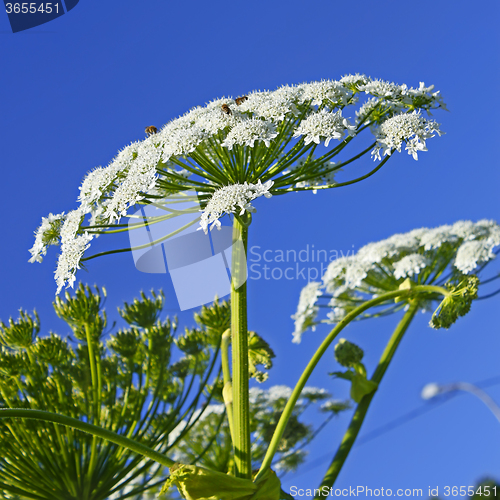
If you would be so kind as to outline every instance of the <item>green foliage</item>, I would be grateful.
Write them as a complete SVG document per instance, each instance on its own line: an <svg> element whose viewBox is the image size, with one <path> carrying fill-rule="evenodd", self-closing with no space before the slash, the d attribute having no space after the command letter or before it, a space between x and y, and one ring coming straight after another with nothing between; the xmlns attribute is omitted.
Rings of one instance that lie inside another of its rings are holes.
<svg viewBox="0 0 500 500"><path fill-rule="evenodd" d="M171 474L161 492L163 492L176 485L185 500L280 500L280 482L275 473L269 469L260 480L254 482L248 479L243 479L215 471L191 465L176 464L170 468Z"/></svg>
<svg viewBox="0 0 500 500"><path fill-rule="evenodd" d="M267 342L255 332L249 331L248 347L249 363L249 376L256 379L259 382L264 382L268 377L268 373L258 370L257 366L262 365L267 371L272 367L272 363L271 359L275 357L274 353Z"/></svg>
<svg viewBox="0 0 500 500"><path fill-rule="evenodd" d="M92 339L99 340L102 335L107 322L105 312L101 309L106 295L106 291L104 287L100 290L96 285L94 293L88 285L80 284L73 297L66 291L64 300L57 296L54 303L54 307L56 314L68 324L72 329L75 336L78 340L87 340L86 326L89 330L89 333Z"/></svg>
<svg viewBox="0 0 500 500"><path fill-rule="evenodd" d="M339 364L350 369L343 372L333 372L330 375L347 380L351 382L351 387L350 394L352 399L358 404L364 396L373 392L377 389L378 384L373 381L367 379L366 367L361 362L364 355L364 351L359 346L344 339L339 339L334 351L335 358Z"/></svg>
<svg viewBox="0 0 500 500"><path fill-rule="evenodd" d="M148 298L141 290L141 300L136 298L131 305L125 302L123 309L118 309L119 312L123 319L130 325L146 329L152 327L153 325L158 319L164 303L164 296L162 291L157 296L153 290L151 293L152 299Z"/></svg>
<svg viewBox="0 0 500 500"><path fill-rule="evenodd" d="M452 324L456 322L458 318L467 314L470 310L472 302L477 296L479 281L478 277L474 275L464 276L455 279L446 285L450 293L442 301L430 320L430 326L437 329L442 328L448 329Z"/></svg>
<svg viewBox="0 0 500 500"><path fill-rule="evenodd" d="M210 307L206 306L202 306L200 312L194 315L195 320L198 325L203 328L207 335L207 338L213 347L219 345L220 337L224 331L230 328L231 316L230 303L226 301L219 302L217 298Z"/></svg>
<svg viewBox="0 0 500 500"><path fill-rule="evenodd" d="M0 344L11 349L24 349L30 347L33 343L40 329L39 319L35 310L33 314L34 319L21 309L20 312L20 317L15 323L11 317L9 320L9 327L2 322L0 322Z"/></svg>
<svg viewBox="0 0 500 500"><path fill-rule="evenodd" d="M106 314L103 308L105 291L80 285L73 295L65 293L65 299L57 298L54 304L56 312L73 330L75 341L63 339L54 333L39 338L40 325L38 316L22 312L17 323L11 319L8 326L0 324L0 407L38 409L66 415L92 423L133 439L166 454L177 445L197 422L196 406L208 403L213 395L206 389L208 381L217 384L214 369L218 352L216 335L202 330L188 330L182 337L176 336L176 324L167 318L162 320L163 294L152 293L152 298L145 295L119 310L129 326L112 334L103 342ZM0 489L4 495L16 495L21 499L105 500L119 497L127 487L127 498L145 498L146 490L158 488L165 471L155 463L118 446L72 429L30 420L2 419L0 423ZM205 316L216 316L221 306L217 305L215 313L205 308ZM177 361L172 361L175 345L184 348L176 355ZM183 423L182 431L171 433Z"/></svg>
<svg viewBox="0 0 500 500"><path fill-rule="evenodd" d="M211 404L203 410L197 423L188 434L185 442L178 444L176 460L183 463L196 463L201 466L225 474L233 470L232 444L230 432L223 404ZM303 422L303 413L311 404L323 402L322 411L328 414L326 421L350 407L349 403L329 399L329 395L325 390L306 388L294 409L279 446L274 468L282 472L289 472L297 469L305 457L303 447L312 440L318 430ZM252 458L254 468L258 468L262 460L290 395L290 389L283 386L274 386L267 390L256 388L250 389L250 429L252 437Z"/></svg>

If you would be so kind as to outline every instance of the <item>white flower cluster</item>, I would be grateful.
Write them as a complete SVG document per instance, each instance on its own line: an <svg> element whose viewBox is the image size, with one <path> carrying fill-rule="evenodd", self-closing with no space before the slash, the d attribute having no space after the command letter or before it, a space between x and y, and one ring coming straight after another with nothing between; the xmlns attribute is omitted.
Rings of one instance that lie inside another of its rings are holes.
<svg viewBox="0 0 500 500"><path fill-rule="evenodd" d="M242 216L246 211L254 213L256 209L251 205L251 201L261 196L268 198L272 196L269 190L274 182L270 180L263 184L259 180L257 184L235 184L223 187L214 192L207 204L201 216L200 225L206 234L211 224L210 231L215 225L219 230L221 226L219 219L226 214L237 213Z"/></svg>
<svg viewBox="0 0 500 500"><path fill-rule="evenodd" d="M356 127L349 124L348 120L343 117L341 111L333 112L323 109L320 111L309 115L306 119L301 122L299 126L295 131L293 137L305 136L305 144L312 142L320 144L323 140L326 148L329 144L332 139L336 139L341 140L344 136L346 131L350 136L354 136L356 132Z"/></svg>
<svg viewBox="0 0 500 500"><path fill-rule="evenodd" d="M270 141L277 136L276 127L274 123L256 118L248 118L250 119L245 119L236 124L230 131L222 144L223 147L227 147L229 151L236 145L254 147L255 141L263 141L268 148L270 145Z"/></svg>
<svg viewBox="0 0 500 500"><path fill-rule="evenodd" d="M296 343L300 343L302 334L310 325L314 332L315 328L314 322L311 324L310 319L315 318L318 312L319 308L317 304L317 300L322 293L321 289L323 285L319 282L310 282L302 289L299 300L299 303L296 314L291 317L295 320L296 327L292 342Z"/></svg>
<svg viewBox="0 0 500 500"><path fill-rule="evenodd" d="M355 130L335 107L344 106L353 99L354 91L370 93L400 102L403 98L406 105L421 104L426 110L444 106L438 92L430 93L431 88L421 85L419 89L412 89L404 85L398 85L371 79L363 75L347 75L338 81L328 80L281 87L274 91L254 92L248 94L243 102L230 98L217 99L202 107L197 107L167 124L160 130L143 141L129 145L105 168L100 167L88 174L81 187L79 200L86 213L97 212L112 221L126 215L127 209L142 199L146 193L151 192L156 181L163 178L155 172L159 165L166 165L171 159L190 155L200 146L214 139L229 150L235 145L254 147L256 141L262 141L267 147L277 136L277 127L287 116L298 117L299 110L305 113L304 120L298 120L290 132L293 137L305 136L307 142L325 141L326 146L333 139L343 139L345 132L352 136ZM97 207L91 208L94 204L105 205Z"/></svg>
<svg viewBox="0 0 500 500"><path fill-rule="evenodd" d="M381 159L380 152L382 149L382 156L390 155L394 149L401 153L401 144L405 141L407 153L412 155L415 160L418 160L418 151L427 151L426 144L426 139L434 137L436 133L441 137L442 134L437 123L433 120L427 120L422 117L419 112L415 111L412 113L403 113L393 116L382 123L378 128L375 133L377 140L377 144L371 154L376 161Z"/></svg>
<svg viewBox="0 0 500 500"><path fill-rule="evenodd" d="M284 170L272 163L281 156L286 155L285 145L293 145L292 139L302 137L306 146L311 143L329 145L333 139L341 141L346 135L353 136L357 130L344 116L347 105L355 104L362 92L402 112L417 109L429 110L445 106L438 93L422 84L418 89L372 79L364 75L346 75L339 80L328 80L281 87L273 91L256 91L235 99L229 97L215 100L202 107L197 107L169 123L142 141L133 143L123 149L107 167L99 167L88 173L81 186L76 212L93 225L105 226L120 221L136 203L148 203L154 198L166 196L179 191L196 189L202 192L212 191L234 181L235 175L228 175L226 170L243 160L248 164L239 166L248 170L249 178L257 179L270 169L275 168L277 177ZM392 117L376 129L378 142L374 156L380 157L378 150L382 149L386 155L394 148L399 149L403 141L413 156L425 147L425 139L439 132L436 126L416 115L405 115L399 118ZM62 251L70 251L72 255L61 255L58 276L70 283L73 279L61 269L78 269L76 256L89 245L91 238L80 231L74 233L75 242L71 244L67 237ZM40 261L46 252L47 245L57 243L57 236L52 234L60 225L43 221L37 233L30 261ZM302 186L312 187L321 182L329 183L331 176L321 168L312 167L314 171L308 173L295 184L290 176L290 189ZM221 214L229 212L214 201L213 211L206 211L202 224L204 229L218 220L217 209ZM247 192L236 204L243 210L251 209L250 201L256 197ZM283 141L275 147L276 157L267 159L260 148L271 147L277 141ZM391 116L382 112L371 125ZM241 156L236 146L250 148ZM208 189L198 189L204 182ZM395 130L401 125L402 131Z"/></svg>
<svg viewBox="0 0 500 500"><path fill-rule="evenodd" d="M406 84L400 85L380 80L369 80L366 84L359 86L359 89L376 97L396 102L400 102L409 106L429 107L426 109L439 108L446 109L446 105L443 101L439 91L432 92L434 85L426 87L424 82L420 82L418 89L410 88Z"/></svg>
<svg viewBox="0 0 500 500"><path fill-rule="evenodd" d="M305 102L310 101L313 106L320 106L324 104L329 107L344 106L348 104L349 99L353 93L349 87L345 85L346 80L341 81L324 80L301 85L297 87L301 90L300 102Z"/></svg>
<svg viewBox="0 0 500 500"><path fill-rule="evenodd" d="M55 273L57 288L56 295L60 292L65 284L69 286L73 287L76 272L80 267L80 261L86 249L90 246L90 242L93 238L93 235L86 232L82 234L78 234L84 215L81 210L76 210L69 213L66 217L60 233L61 241L61 252L58 257L57 266Z"/></svg>
<svg viewBox="0 0 500 500"><path fill-rule="evenodd" d="M293 342L299 343L304 330L316 326L319 307L319 297L324 296L330 297L328 319L321 322L336 323L361 302L392 290L397 290L404 279L410 278L417 284L438 284L440 278L451 271L452 275L468 274L495 257L494 248L500 245L500 226L493 220L481 220L475 223L468 221L460 221L452 225L446 225L431 229L425 228L417 229L404 234L396 234L385 240L369 244L361 248L355 255L339 258L330 263L323 277L323 283L311 282L302 290L296 314L292 317L295 321L295 331L293 335Z"/></svg>
<svg viewBox="0 0 500 500"><path fill-rule="evenodd" d="M37 262L42 262L43 258L46 254L48 246L58 243L59 227L64 219L64 211L63 213L55 215L51 213L46 217L42 217L42 222L41 224L35 233L35 242L32 248L29 250L32 256L29 260L30 263Z"/></svg>

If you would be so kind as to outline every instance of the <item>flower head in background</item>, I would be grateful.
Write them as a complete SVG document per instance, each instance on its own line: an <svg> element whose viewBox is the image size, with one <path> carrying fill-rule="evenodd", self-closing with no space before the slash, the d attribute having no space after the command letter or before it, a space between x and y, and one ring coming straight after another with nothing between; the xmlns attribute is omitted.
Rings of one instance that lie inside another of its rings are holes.
<svg viewBox="0 0 500 500"><path fill-rule="evenodd" d="M447 285L454 290L457 284L462 283L461 293L467 295L467 300L474 298L477 285L464 279L473 272L478 274L489 261L495 258L500 241L500 227L495 221L482 220L475 223L468 221L459 221L452 225L446 225L431 229L427 228L416 229L407 233L394 235L387 239L364 246L354 255L340 258L331 262L324 275L322 283L311 282L302 290L296 314L292 317L295 321L294 342L299 343L303 332L309 328L314 329L319 322L336 323L361 303L385 293L399 289L407 279L410 284ZM404 307L405 303L389 305L386 303L375 313L362 316L387 314ZM326 307L329 311L325 319L317 319L321 307ZM431 305L422 301L421 308L426 309ZM433 326L438 326L434 316Z"/></svg>
<svg viewBox="0 0 500 500"><path fill-rule="evenodd" d="M229 428L226 417L224 404L209 404L205 409L197 410L194 420L195 424L188 433L184 442L180 442L175 449L175 460L184 463L190 463L197 455L198 450L206 450L200 460L199 464L224 473L231 469L232 465L231 451L232 447ZM313 404L317 404L319 411L327 414L326 422L338 414L350 408L349 401L334 400L325 389L313 387L304 387L280 444L277 457L273 465L273 470L284 472L294 471L303 461L306 455L304 448L316 434L312 426L303 422L303 412ZM282 385L278 385L263 389L256 387L250 388L252 446L252 456L256 466L262 460L282 412L292 392L292 388ZM187 427L183 422L168 437L174 438ZM216 436L218 447L208 446Z"/></svg>
<svg viewBox="0 0 500 500"><path fill-rule="evenodd" d="M88 173L80 187L79 206L74 210L45 218L37 231L30 262L41 261L49 245L60 244L61 250L55 275L59 291L65 286L72 286L85 253L96 235L117 231L116 225L138 204L151 204L180 193L197 191L202 210L199 222L204 231L220 225L219 219L228 213L237 218L255 210L250 201L262 195L267 197L292 191L314 190L336 187L362 180L366 175L344 183L335 181L334 175L345 165L373 150L373 156L381 162L368 175L376 172L394 151L400 151L404 142L409 153L416 157L417 151L425 151L427 139L440 132L436 122L425 120L418 112L440 108L446 109L439 93L421 83L417 88L372 79L364 75L346 75L339 80L326 80L281 87L273 91L253 91L243 97L217 99L202 107L198 106L152 133L142 141L132 143L119 152L107 167L99 167ZM344 147L365 131L374 135L372 146L334 163L331 158L344 153ZM166 208L172 218L175 213L175 204Z"/></svg>

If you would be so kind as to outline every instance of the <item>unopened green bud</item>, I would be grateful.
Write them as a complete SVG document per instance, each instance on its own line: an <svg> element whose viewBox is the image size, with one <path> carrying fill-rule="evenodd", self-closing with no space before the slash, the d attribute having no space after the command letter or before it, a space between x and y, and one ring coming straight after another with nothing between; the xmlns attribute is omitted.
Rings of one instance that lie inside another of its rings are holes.
<svg viewBox="0 0 500 500"><path fill-rule="evenodd" d="M8 348L17 350L22 349L26 349L32 345L40 329L39 319L35 310L34 313L34 319L24 311L20 310L20 318L15 323L11 317L8 326L1 322L0 325L0 343Z"/></svg>
<svg viewBox="0 0 500 500"><path fill-rule="evenodd" d="M347 367L351 367L356 364L361 362L364 355L363 350L355 344L350 342L345 339L339 339L334 351L335 358L340 365Z"/></svg>
<svg viewBox="0 0 500 500"><path fill-rule="evenodd" d="M70 364L74 356L72 351L67 342L57 335L51 332L50 337L38 338L33 349L34 355L42 361L50 364L54 366L62 366Z"/></svg>
<svg viewBox="0 0 500 500"><path fill-rule="evenodd" d="M152 299L149 298L141 291L141 300L135 298L133 304L124 303L123 309L118 308L119 313L128 324L144 328L149 328L153 326L158 319L163 308L164 300L163 292L161 290L157 296L154 291L151 291Z"/></svg>
<svg viewBox="0 0 500 500"><path fill-rule="evenodd" d="M89 328L90 337L95 340L99 339L106 325L106 315L104 311L100 315L103 300L106 296L106 291L104 287L100 290L96 285L94 293L88 285L80 284L73 298L67 291L65 294L65 302L59 297L55 298L54 307L57 315L69 324L72 329L75 336L80 340L86 340L86 332L85 327Z"/></svg>
<svg viewBox="0 0 500 500"><path fill-rule="evenodd" d="M442 328L448 329L451 325L457 321L458 317L466 315L470 310L472 301L477 298L479 279L474 275L463 277L457 284L453 283L446 284L450 294L445 297L433 315L430 322L430 326L437 329Z"/></svg>
<svg viewBox="0 0 500 500"><path fill-rule="evenodd" d="M118 355L128 359L133 358L139 346L140 342L140 337L139 332L135 329L129 329L131 330L120 331L114 335L110 339L107 343L108 347L118 354Z"/></svg>

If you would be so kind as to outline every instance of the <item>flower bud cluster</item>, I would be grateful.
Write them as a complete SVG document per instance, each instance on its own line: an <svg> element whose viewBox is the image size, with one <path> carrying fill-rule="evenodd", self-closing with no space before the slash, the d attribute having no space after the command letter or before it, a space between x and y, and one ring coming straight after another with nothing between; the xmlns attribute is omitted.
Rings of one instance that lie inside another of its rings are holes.
<svg viewBox="0 0 500 500"><path fill-rule="evenodd" d="M355 344L350 342L345 339L339 339L339 340L335 347L334 352L335 358L338 363L342 366L346 367L350 367L361 362L364 355L364 351L360 347Z"/></svg>

